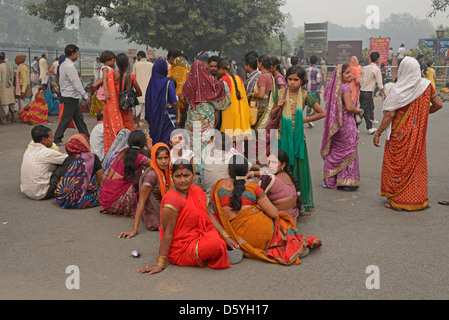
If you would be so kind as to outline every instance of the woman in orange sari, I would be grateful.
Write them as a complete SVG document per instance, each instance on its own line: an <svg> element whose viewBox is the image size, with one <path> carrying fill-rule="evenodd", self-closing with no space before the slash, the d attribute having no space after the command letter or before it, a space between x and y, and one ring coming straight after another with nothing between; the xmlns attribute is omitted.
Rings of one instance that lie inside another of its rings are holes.
<svg viewBox="0 0 449 320"><path fill-rule="evenodd" d="M107 85L110 96L110 99L106 100L103 109L104 139L104 151L106 155L117 135L117 133L123 129L127 129L130 131L134 131L134 124L131 113L131 110L122 110L119 108L120 82L122 82L122 89L124 88L125 78L129 64L129 60L127 54L118 54L116 58L116 63L119 70L111 70L108 75ZM131 72L130 77L130 86L135 89L137 98L143 94L136 80L136 77Z"/></svg>
<svg viewBox="0 0 449 320"><path fill-rule="evenodd" d="M358 58L356 56L352 56L350 60L349 65L351 72L352 81L349 84L352 94L352 100L354 103L354 105L356 108L359 102L360 88L360 84L361 76L363 69L359 64Z"/></svg>
<svg viewBox="0 0 449 320"><path fill-rule="evenodd" d="M411 211L421 210L429 207L428 194L428 181L426 139L429 114L433 113L442 108L442 103L429 80L422 78L419 64L417 60L411 57L406 57L401 62L398 71L398 80L384 103L384 115L381 124L375 134L373 142L376 147L380 147L379 142L382 133L386 132L386 140L381 183L381 195L386 197L388 201L384 207L400 211L404 210Z"/></svg>
<svg viewBox="0 0 449 320"><path fill-rule="evenodd" d="M44 94L45 90L40 90L36 95L34 100L25 107L19 110L18 115L23 123L33 124L48 123L48 106L46 102Z"/></svg>
<svg viewBox="0 0 449 320"><path fill-rule="evenodd" d="M232 267L228 257L227 245L232 249L237 249L238 245L224 233L222 228L213 216L207 209L207 196L201 188L193 184L195 177L193 166L186 160L180 159L173 166L172 176L174 188L167 193L162 200L161 207L160 247L156 265L143 267L137 271L141 273L155 274L164 270L167 262L183 267L198 267L207 266L216 269L223 269Z"/></svg>
<svg viewBox="0 0 449 320"><path fill-rule="evenodd" d="M286 265L293 265L300 264L300 258L308 254L309 248L317 248L321 246L321 241L315 237L307 237L299 233L292 217L286 213L279 211L270 201L258 184L254 182L245 183L248 170L248 162L242 155L236 155L229 161L229 175L232 179L220 179L214 187L212 196L214 208L220 222L227 233L240 245L245 257L263 260L268 262Z"/></svg>

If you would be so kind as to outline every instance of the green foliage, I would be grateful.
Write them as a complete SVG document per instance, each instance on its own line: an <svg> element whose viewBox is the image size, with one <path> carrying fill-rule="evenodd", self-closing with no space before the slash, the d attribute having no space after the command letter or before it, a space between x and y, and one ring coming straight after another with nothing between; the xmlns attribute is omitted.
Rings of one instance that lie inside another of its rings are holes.
<svg viewBox="0 0 449 320"><path fill-rule="evenodd" d="M30 13L51 22L56 26L55 31L64 29L65 8L71 4L77 5L80 10L81 17L92 17L96 15L104 18L111 26L117 24L121 35L129 41L155 48L169 49L175 47L185 51L187 55L191 56L202 50L207 50L219 52L230 57L242 55L247 50L267 44L272 33L278 33L285 18L279 8L284 4L284 0L255 0L251 1L231 0L154 0L150 1L130 0L90 0L81 2L72 0L45 0L38 4L29 3L27 7Z"/></svg>
<svg viewBox="0 0 449 320"><path fill-rule="evenodd" d="M439 12L446 12L446 11L449 6L449 0L431 0L432 4L432 10L428 15L429 17L433 17L434 16Z"/></svg>

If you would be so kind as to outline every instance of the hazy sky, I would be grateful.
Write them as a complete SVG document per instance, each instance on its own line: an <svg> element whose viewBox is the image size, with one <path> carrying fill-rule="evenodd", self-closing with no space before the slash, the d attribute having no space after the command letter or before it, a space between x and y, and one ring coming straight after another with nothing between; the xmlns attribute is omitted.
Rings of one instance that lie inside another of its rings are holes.
<svg viewBox="0 0 449 320"><path fill-rule="evenodd" d="M287 4L281 9L285 13L290 13L292 17L295 27L302 26L306 23L323 22L327 21L338 24L345 27L357 27L364 25L369 15L365 13L368 6L373 5L377 6L379 9L381 21L389 17L393 13L408 13L421 18L426 18L426 16L431 10L431 0L335 0L286 0ZM439 13L435 18L429 19L435 27L440 25L449 26L449 10L444 13Z"/></svg>

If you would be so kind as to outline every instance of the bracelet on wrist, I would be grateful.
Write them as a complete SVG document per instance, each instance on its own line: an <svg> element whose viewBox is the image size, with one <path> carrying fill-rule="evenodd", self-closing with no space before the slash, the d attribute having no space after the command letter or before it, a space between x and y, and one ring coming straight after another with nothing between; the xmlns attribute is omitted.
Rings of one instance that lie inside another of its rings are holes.
<svg viewBox="0 0 449 320"><path fill-rule="evenodd" d="M377 131L375 132L375 136L380 137L381 137L381 132Z"/></svg>
<svg viewBox="0 0 449 320"><path fill-rule="evenodd" d="M160 266L163 269L165 269L167 260L167 257L163 256L158 256L156 265Z"/></svg>
<svg viewBox="0 0 449 320"><path fill-rule="evenodd" d="M225 240L231 236L224 230L220 233L220 236Z"/></svg>

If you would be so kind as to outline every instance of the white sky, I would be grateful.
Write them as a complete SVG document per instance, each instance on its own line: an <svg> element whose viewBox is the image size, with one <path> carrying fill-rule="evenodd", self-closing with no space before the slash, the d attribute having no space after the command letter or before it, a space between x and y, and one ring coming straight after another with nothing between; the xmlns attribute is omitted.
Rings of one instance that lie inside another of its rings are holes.
<svg viewBox="0 0 449 320"><path fill-rule="evenodd" d="M287 0L285 6L281 9L285 13L290 13L292 17L295 27L304 26L304 23L311 23L328 21L346 27L357 27L364 25L369 15L365 13L368 6L373 5L379 7L381 21L389 17L393 13L409 13L420 18L427 18L427 14L431 11L431 0ZM446 27L449 26L449 10L444 13L438 13L436 17L429 19L436 28L441 24Z"/></svg>

